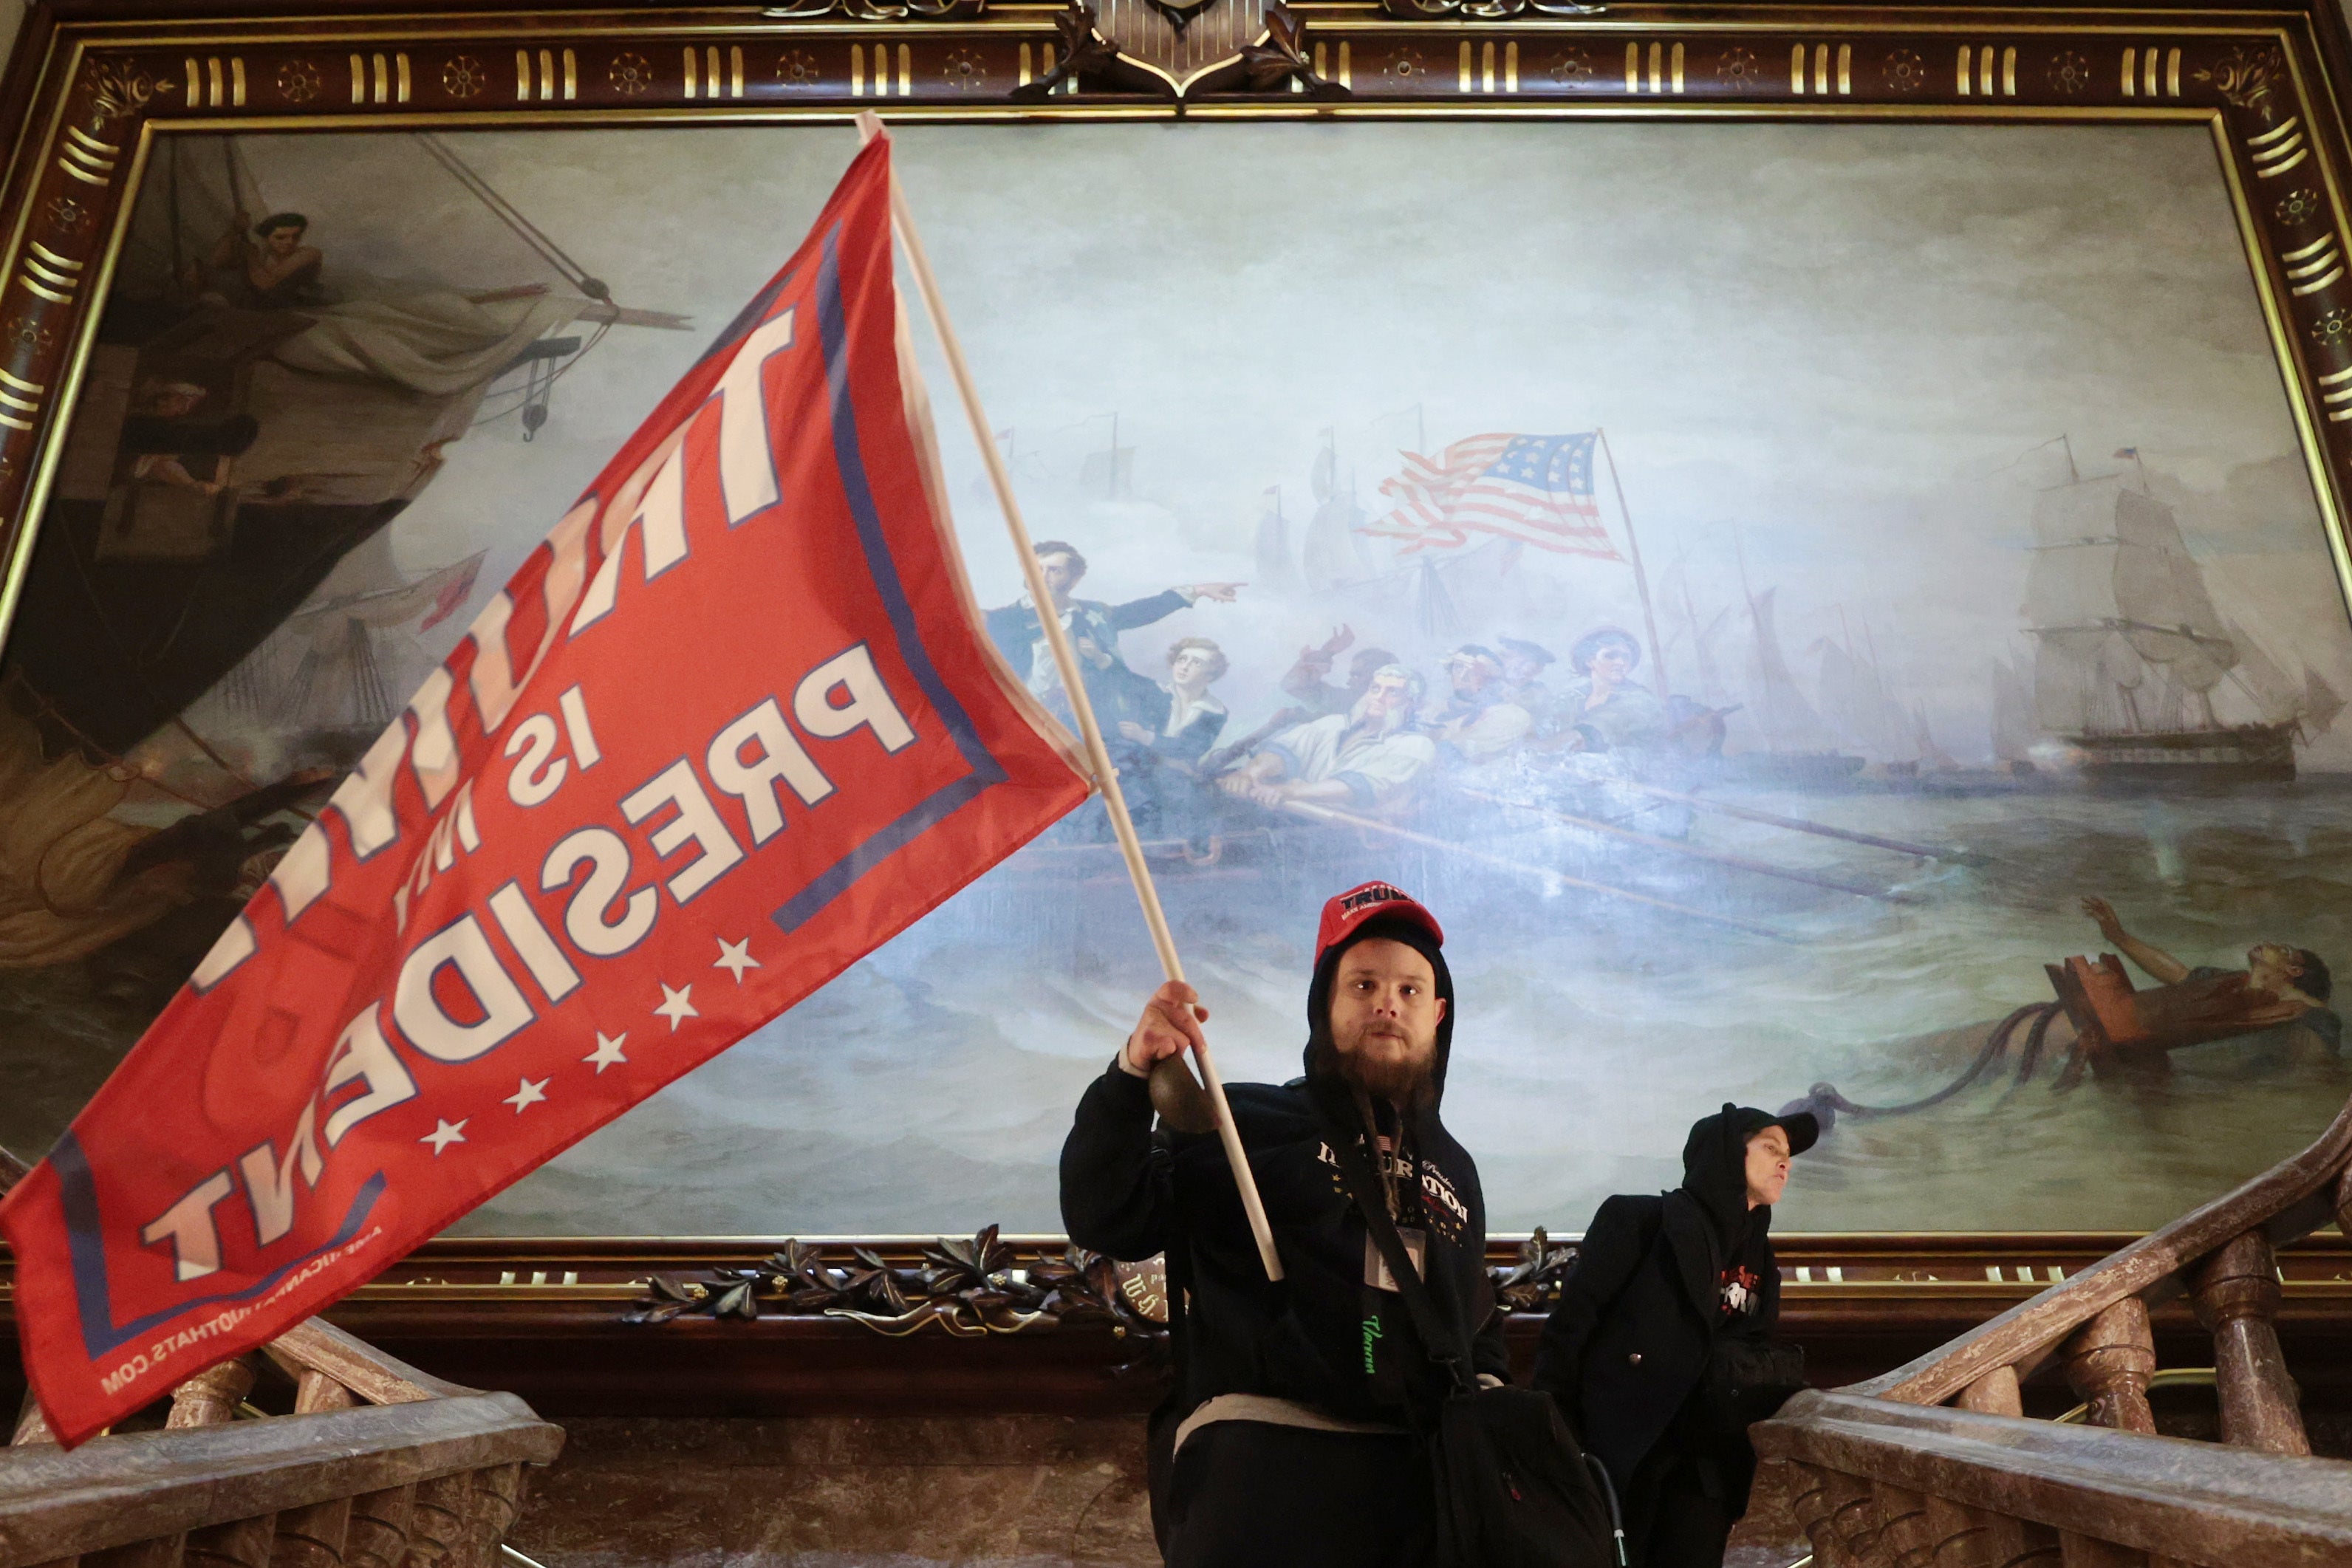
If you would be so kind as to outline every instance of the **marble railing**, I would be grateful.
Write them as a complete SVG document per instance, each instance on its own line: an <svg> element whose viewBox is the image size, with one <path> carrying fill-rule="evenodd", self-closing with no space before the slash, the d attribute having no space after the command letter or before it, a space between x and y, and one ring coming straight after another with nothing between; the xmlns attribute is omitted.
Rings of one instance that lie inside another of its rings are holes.
<svg viewBox="0 0 2352 1568"><path fill-rule="evenodd" d="M299 1325L253 1355L219 1364L178 1386L161 1428L101 1435L68 1452L58 1445L30 1402L0 1460L0 1568L491 1568L520 1503L523 1467L551 1462L564 1437L512 1394L478 1392L435 1379L315 1319ZM265 1415L248 1397L263 1375L292 1386L290 1414Z"/></svg>
<svg viewBox="0 0 2352 1568"><path fill-rule="evenodd" d="M1823 1568L2010 1568L2021 1564L2231 1568L2352 1561L2352 1463L2314 1458L2275 1325L2283 1293L2274 1248L2331 1222L2352 1233L2352 1104L2348 1106L2304 1153L1891 1373L1834 1392L1803 1394L1753 1433L1761 1456L1794 1468L1788 1490ZM2160 1437L2147 1392L2158 1363L2148 1311L2185 1294L2211 1342L2221 1443ZM2055 1358L2086 1408L2087 1427L2025 1419L2021 1384Z"/></svg>

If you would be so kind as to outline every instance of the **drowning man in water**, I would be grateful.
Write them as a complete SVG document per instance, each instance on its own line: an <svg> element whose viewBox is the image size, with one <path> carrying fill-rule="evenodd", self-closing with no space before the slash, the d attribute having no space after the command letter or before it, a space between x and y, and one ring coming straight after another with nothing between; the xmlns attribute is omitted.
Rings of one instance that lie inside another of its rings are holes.
<svg viewBox="0 0 2352 1568"><path fill-rule="evenodd" d="M2173 1032L2210 1039L2257 1032L2292 1025L2311 1030L2333 1055L2341 1051L2342 1021L2330 1007L2333 977L2315 951L2271 941L2257 942L2247 950L2244 969L2189 965L2127 931L2111 904L2101 896L2084 897L2080 907L2123 956L2173 994L2162 1007L2147 1005L2158 993L2138 993L2152 1034Z"/></svg>

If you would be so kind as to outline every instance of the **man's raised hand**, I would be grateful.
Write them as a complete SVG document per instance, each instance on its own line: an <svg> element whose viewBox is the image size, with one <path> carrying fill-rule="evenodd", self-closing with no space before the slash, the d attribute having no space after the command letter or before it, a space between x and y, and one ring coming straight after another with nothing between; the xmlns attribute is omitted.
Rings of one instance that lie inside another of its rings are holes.
<svg viewBox="0 0 2352 1568"><path fill-rule="evenodd" d="M2119 942L2123 939L2124 928L2119 917L2107 900L2092 895L2080 901L2082 913L2095 921L2104 936L2112 941Z"/></svg>
<svg viewBox="0 0 2352 1568"><path fill-rule="evenodd" d="M1210 1014L1199 1004L1196 991L1184 981L1165 981L1152 995L1123 1049L1122 1060L1129 1071L1147 1077L1155 1062L1181 1054L1188 1048L1206 1045L1200 1025Z"/></svg>

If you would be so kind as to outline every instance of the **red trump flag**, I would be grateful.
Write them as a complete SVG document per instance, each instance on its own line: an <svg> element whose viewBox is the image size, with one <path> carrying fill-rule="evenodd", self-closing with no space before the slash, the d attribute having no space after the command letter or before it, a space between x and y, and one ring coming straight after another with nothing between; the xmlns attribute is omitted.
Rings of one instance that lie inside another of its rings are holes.
<svg viewBox="0 0 2352 1568"><path fill-rule="evenodd" d="M29 1375L54 1431L73 1443L331 1302L466 1211L787 1008L941 902L1086 797L1072 742L1034 703L982 636L952 538L893 281L887 140L860 153L799 250L596 479L346 779L200 967L0 1214L18 1261L16 1309Z"/></svg>

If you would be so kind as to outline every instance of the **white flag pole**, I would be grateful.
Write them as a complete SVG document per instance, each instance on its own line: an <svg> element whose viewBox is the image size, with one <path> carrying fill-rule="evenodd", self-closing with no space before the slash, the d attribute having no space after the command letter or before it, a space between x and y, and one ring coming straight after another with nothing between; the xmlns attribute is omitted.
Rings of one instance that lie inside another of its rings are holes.
<svg viewBox="0 0 2352 1568"><path fill-rule="evenodd" d="M1010 476L983 410L893 168L891 182L892 221L950 369L1013 540L1032 601L1070 704L1163 971L1170 980L1183 981L1182 967L1072 649L1057 614L1013 489ZM1269 1224L1218 1072L1203 1039L1193 1053L1262 1261L1270 1281L1285 1278ZM862 138L868 141L882 131L882 121L869 111L856 117Z"/></svg>

